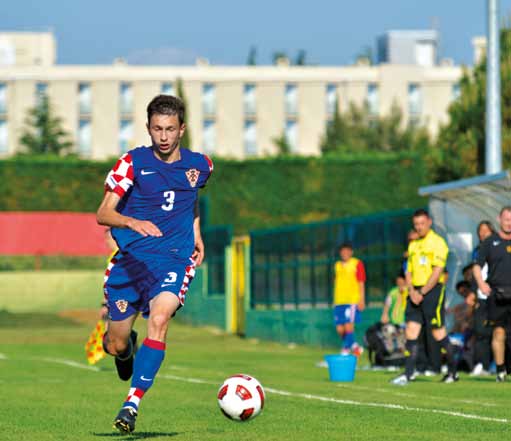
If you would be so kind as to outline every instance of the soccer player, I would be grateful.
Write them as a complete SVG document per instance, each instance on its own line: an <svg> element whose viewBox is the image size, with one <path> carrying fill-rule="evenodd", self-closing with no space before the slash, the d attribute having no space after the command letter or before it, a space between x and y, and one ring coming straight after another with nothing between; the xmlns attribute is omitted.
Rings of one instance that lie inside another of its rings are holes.
<svg viewBox="0 0 511 441"><path fill-rule="evenodd" d="M495 326L493 330L492 347L495 362L497 366L497 382L505 382L507 374L505 363L505 353L506 331L511 325L511 206L504 206L499 215L500 230L492 234L481 243L473 271L479 289L488 299L487 303L488 309L488 320ZM486 263L488 267L488 275L486 281L482 272Z"/></svg>
<svg viewBox="0 0 511 441"><path fill-rule="evenodd" d="M342 341L342 347L341 354L345 354L353 353L353 355L360 356L364 349L355 341L354 335L355 323L360 322L360 312L365 309L365 283L366 277L364 265L361 261L353 256L353 249L351 243L343 243L339 248L339 252L340 260L335 263L334 302L334 321L336 326L336 330Z"/></svg>
<svg viewBox="0 0 511 441"><path fill-rule="evenodd" d="M453 348L447 336L444 320L445 287L443 283L443 275L448 253L448 248L444 239L432 230L432 220L426 210L420 209L413 214L413 225L420 238L409 243L406 279L409 295L407 301L405 316L406 322L406 354L405 372L392 380L391 383L397 385L406 385L413 378L418 352L418 338L423 326L431 325L433 337L440 345L442 351L447 355L448 367L448 373L441 379L445 383L452 383L458 380Z"/></svg>
<svg viewBox="0 0 511 441"><path fill-rule="evenodd" d="M383 324L391 323L399 327L404 325L405 321L405 317L406 299L408 295L406 281L404 274L400 273L396 278L396 286L389 291L386 297L380 320Z"/></svg>
<svg viewBox="0 0 511 441"><path fill-rule="evenodd" d="M204 247L200 233L198 209L198 190L205 185L213 169L212 161L206 156L180 147L180 141L185 131L183 102L174 96L158 95L147 106L147 129L152 142L150 147L138 147L123 155L106 177L106 192L97 213L97 223L111 227L112 235L119 247L106 272L105 292L108 303L109 315L108 331L105 336L104 345L106 352L114 356L119 377L126 381L132 378L128 394L113 424L122 432L134 431L140 401L151 386L164 358L169 321L184 303L187 290L195 272L196 265L200 265L204 256ZM137 335L132 328L139 311L147 318L147 335L136 355Z"/></svg>

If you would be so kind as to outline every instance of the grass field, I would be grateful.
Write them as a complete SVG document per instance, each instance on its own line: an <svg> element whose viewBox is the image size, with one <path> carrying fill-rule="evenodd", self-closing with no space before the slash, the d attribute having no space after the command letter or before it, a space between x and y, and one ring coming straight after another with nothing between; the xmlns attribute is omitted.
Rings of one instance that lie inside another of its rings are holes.
<svg viewBox="0 0 511 441"><path fill-rule="evenodd" d="M511 437L511 419L509 412L511 384L496 384L493 378L470 379L465 376L459 383L451 385L438 384L438 379L421 379L405 388L391 387L388 383L391 373L358 371L354 383L333 383L328 380L327 370L314 366L325 355L323 350L240 339L209 328L194 328L172 323L167 348L167 356L154 386L142 401L136 432L128 437L111 429L112 421L130 386L118 380L111 359L102 360L97 367L89 368L86 364L83 347L94 322L80 323L50 314L4 314L0 315L0 381L3 393L0 408L0 439L4 441L87 440L234 440L436 440L502 440ZM246 423L235 423L222 416L216 403L216 391L225 377L240 372L251 374L260 380L266 389L267 401L263 414ZM141 320L139 330L144 334Z"/></svg>

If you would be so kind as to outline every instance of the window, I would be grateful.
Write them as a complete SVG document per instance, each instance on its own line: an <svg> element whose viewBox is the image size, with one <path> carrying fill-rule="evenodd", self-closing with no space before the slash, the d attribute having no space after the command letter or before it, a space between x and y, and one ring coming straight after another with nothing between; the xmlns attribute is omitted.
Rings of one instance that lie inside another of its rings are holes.
<svg viewBox="0 0 511 441"><path fill-rule="evenodd" d="M244 107L244 111L245 115L256 115L256 86L253 84L245 84L244 89L243 103Z"/></svg>
<svg viewBox="0 0 511 441"><path fill-rule="evenodd" d="M125 120L121 120L120 125L119 137L120 153L124 153L128 151L132 141L133 137L133 122L130 120L123 119Z"/></svg>
<svg viewBox="0 0 511 441"><path fill-rule="evenodd" d="M80 83L78 87L78 91L79 97L78 96L79 106L79 113L83 115L84 114L90 114L92 109L92 105L91 100L92 97L91 92L91 87L89 83Z"/></svg>
<svg viewBox="0 0 511 441"><path fill-rule="evenodd" d="M298 126L296 121L292 120L288 120L287 122L286 120L285 133L285 138L292 152L296 152L298 144Z"/></svg>
<svg viewBox="0 0 511 441"><path fill-rule="evenodd" d="M6 153L8 150L8 128L7 121L5 120L0 119L0 153Z"/></svg>
<svg viewBox="0 0 511 441"><path fill-rule="evenodd" d="M372 83L368 85L367 94L367 102L369 113L373 116L378 115L379 111L379 92L378 85L373 83Z"/></svg>
<svg viewBox="0 0 511 441"><path fill-rule="evenodd" d="M79 154L87 156L91 154L92 140L92 133L91 124L90 120L86 119L82 119L79 121L78 136L78 148Z"/></svg>
<svg viewBox="0 0 511 441"><path fill-rule="evenodd" d="M166 95L170 95L175 96L175 92L173 83L169 82L163 82L161 86L161 94Z"/></svg>
<svg viewBox="0 0 511 441"><path fill-rule="evenodd" d="M132 87L130 83L121 83L120 88L120 110L121 114L131 114L133 111L133 92Z"/></svg>
<svg viewBox="0 0 511 441"><path fill-rule="evenodd" d="M285 91L285 110L287 115L296 115L298 112L298 93L297 86L293 84L287 84Z"/></svg>
<svg viewBox="0 0 511 441"><path fill-rule="evenodd" d="M336 109L337 101L337 86L333 84L328 84L326 88L326 111L328 116L331 117L334 115Z"/></svg>
<svg viewBox="0 0 511 441"><path fill-rule="evenodd" d="M42 101L43 98L47 96L47 83L41 82L37 83L36 84L36 105L40 105Z"/></svg>
<svg viewBox="0 0 511 441"><path fill-rule="evenodd" d="M247 120L244 124L244 146L245 152L248 156L257 154L257 136L256 123L255 121Z"/></svg>
<svg viewBox="0 0 511 441"><path fill-rule="evenodd" d="M416 84L417 83L413 83L408 85L408 111L411 116L419 116L422 112L422 91L420 85Z"/></svg>
<svg viewBox="0 0 511 441"><path fill-rule="evenodd" d="M203 144L205 153L211 154L214 153L216 146L216 128L214 120L205 120L203 123Z"/></svg>
<svg viewBox="0 0 511 441"><path fill-rule="evenodd" d="M215 85L208 83L203 85L202 103L203 113L210 116L215 114L216 110L216 90Z"/></svg>
<svg viewBox="0 0 511 441"><path fill-rule="evenodd" d="M6 113L7 111L7 87L5 83L0 83L0 114Z"/></svg>

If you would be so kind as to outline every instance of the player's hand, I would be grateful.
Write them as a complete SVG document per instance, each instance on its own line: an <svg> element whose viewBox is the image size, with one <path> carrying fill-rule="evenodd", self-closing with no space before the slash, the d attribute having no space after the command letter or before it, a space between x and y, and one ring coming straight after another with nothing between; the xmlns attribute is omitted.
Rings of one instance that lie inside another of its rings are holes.
<svg viewBox="0 0 511 441"><path fill-rule="evenodd" d="M417 290L413 289L410 292L410 299L415 305L419 305L423 300L423 297Z"/></svg>
<svg viewBox="0 0 511 441"><path fill-rule="evenodd" d="M145 237L150 236L157 237L161 237L162 234L158 227L151 222L150 221L134 219L130 219L127 224L128 228L129 228Z"/></svg>
<svg viewBox="0 0 511 441"><path fill-rule="evenodd" d="M480 288L481 291L484 295L489 296L491 293L491 288L488 283L484 282L483 282Z"/></svg>
<svg viewBox="0 0 511 441"><path fill-rule="evenodd" d="M194 251L192 255L192 259L194 260L197 267L200 266L203 261L205 254L205 250L203 241L201 237L197 237L195 243L195 247Z"/></svg>
<svg viewBox="0 0 511 441"><path fill-rule="evenodd" d="M103 320L107 320L108 318L108 307L106 306L102 306L99 311L98 315L98 319Z"/></svg>
<svg viewBox="0 0 511 441"><path fill-rule="evenodd" d="M365 302L361 302L359 303L358 303L357 307L359 311L364 311L365 309Z"/></svg>

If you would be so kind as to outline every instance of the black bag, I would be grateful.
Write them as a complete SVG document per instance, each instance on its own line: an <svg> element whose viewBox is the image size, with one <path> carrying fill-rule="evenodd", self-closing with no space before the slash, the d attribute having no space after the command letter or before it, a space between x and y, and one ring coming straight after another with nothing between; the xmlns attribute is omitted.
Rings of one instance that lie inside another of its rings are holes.
<svg viewBox="0 0 511 441"><path fill-rule="evenodd" d="M511 286L506 286L502 287L499 287L494 289L494 294L497 301L507 302L511 302Z"/></svg>
<svg viewBox="0 0 511 441"><path fill-rule="evenodd" d="M384 338L384 327L395 327L392 325L384 325L381 323L376 323L368 328L364 336L365 344L368 350L368 356L371 366L402 366L404 363L404 355L401 350L395 351L393 347L389 343L388 339Z"/></svg>

